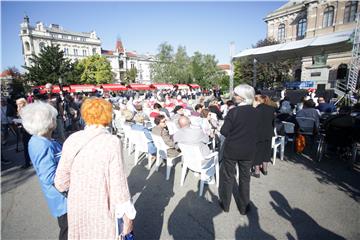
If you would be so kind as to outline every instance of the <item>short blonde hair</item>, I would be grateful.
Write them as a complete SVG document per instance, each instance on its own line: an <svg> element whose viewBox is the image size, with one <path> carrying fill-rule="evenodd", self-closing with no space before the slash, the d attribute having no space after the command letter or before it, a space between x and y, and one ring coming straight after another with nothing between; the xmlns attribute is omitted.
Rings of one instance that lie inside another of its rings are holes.
<svg viewBox="0 0 360 240"><path fill-rule="evenodd" d="M87 125L101 125L105 126L109 124L112 120L112 107L111 103L101 98L87 98L83 103L81 109L81 113L82 117L86 124Z"/></svg>
<svg viewBox="0 0 360 240"><path fill-rule="evenodd" d="M47 103L41 102L36 102L27 105L21 109L19 114L22 120L22 124L25 129L29 134L33 135L42 136L48 133L53 131L56 127L56 118L58 114L57 110L54 107Z"/></svg>
<svg viewBox="0 0 360 240"><path fill-rule="evenodd" d="M139 123L143 124L145 122L145 118L143 114L136 114L134 117L134 119L135 123Z"/></svg>
<svg viewBox="0 0 360 240"><path fill-rule="evenodd" d="M27 103L26 99L24 98L19 98L17 99L16 100L16 104L24 103L25 106Z"/></svg>

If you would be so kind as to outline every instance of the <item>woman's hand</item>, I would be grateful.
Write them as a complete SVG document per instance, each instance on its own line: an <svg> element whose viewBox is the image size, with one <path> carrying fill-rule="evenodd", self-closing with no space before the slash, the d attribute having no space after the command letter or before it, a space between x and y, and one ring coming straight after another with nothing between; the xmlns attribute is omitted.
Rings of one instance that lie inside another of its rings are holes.
<svg viewBox="0 0 360 240"><path fill-rule="evenodd" d="M124 222L124 226L123 230L122 235L125 236L131 232L132 230L133 232L133 220L129 219L126 215L126 213L123 218Z"/></svg>

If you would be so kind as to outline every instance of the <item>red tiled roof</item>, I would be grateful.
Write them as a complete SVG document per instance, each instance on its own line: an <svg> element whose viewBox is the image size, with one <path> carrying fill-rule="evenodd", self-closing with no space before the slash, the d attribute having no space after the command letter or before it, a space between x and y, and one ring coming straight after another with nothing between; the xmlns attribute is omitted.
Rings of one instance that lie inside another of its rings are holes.
<svg viewBox="0 0 360 240"><path fill-rule="evenodd" d="M101 49L101 54L108 55L113 55L113 51L109 50L107 50Z"/></svg>
<svg viewBox="0 0 360 240"><path fill-rule="evenodd" d="M12 71L8 70L3 71L0 75L0 77L13 76Z"/></svg>
<svg viewBox="0 0 360 240"><path fill-rule="evenodd" d="M129 57L136 57L137 56L136 52L126 52L126 55Z"/></svg>
<svg viewBox="0 0 360 240"><path fill-rule="evenodd" d="M230 70L230 64L219 64L218 67L222 70Z"/></svg>
<svg viewBox="0 0 360 240"><path fill-rule="evenodd" d="M115 48L118 52L123 53L125 52L124 49L122 42L119 38L116 42L116 47Z"/></svg>

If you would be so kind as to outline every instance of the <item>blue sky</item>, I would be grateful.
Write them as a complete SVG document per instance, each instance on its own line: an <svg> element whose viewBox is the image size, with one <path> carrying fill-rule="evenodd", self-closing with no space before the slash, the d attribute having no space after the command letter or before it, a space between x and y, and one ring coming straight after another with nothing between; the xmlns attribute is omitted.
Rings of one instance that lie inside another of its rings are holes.
<svg viewBox="0 0 360 240"><path fill-rule="evenodd" d="M22 71L23 60L19 35L19 29L25 13L29 16L31 25L35 25L37 21L41 21L47 26L52 23L56 23L68 30L84 32L96 31L102 42L102 48L109 50L114 49L116 39L120 36L126 50L147 53L156 54L160 43L167 42L176 49L179 45L185 46L190 57L196 50L204 54L214 54L220 63L229 63L229 46L231 41L235 42L236 52L250 47L258 41L266 37L266 25L263 20L265 16L285 3L281 1L269 1L261 2L257 1L219 2L116 2L35 2L30 1L24 2L7 2L1 1L1 70L10 66L15 66Z"/></svg>

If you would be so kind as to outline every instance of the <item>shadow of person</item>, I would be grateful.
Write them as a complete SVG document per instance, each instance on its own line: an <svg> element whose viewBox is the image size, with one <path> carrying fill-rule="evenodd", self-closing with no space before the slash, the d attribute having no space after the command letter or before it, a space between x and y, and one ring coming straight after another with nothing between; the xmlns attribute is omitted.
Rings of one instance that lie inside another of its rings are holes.
<svg viewBox="0 0 360 240"><path fill-rule="evenodd" d="M136 194L141 193L141 192L144 188L146 184L146 179L150 173L148 169L146 167L146 162L142 161L144 162L141 162L135 166L133 166L129 175L127 179L128 181L129 188L130 194L133 198L137 198ZM137 199L133 199L134 201Z"/></svg>
<svg viewBox="0 0 360 240"><path fill-rule="evenodd" d="M137 211L137 215L135 219L134 228L134 234L137 239L160 239L164 220L164 214L166 206L169 204L170 199L174 196L173 187L174 179L174 175L171 175L169 181L166 180L164 175L160 172L153 172L151 176L146 180L143 189L137 188L136 192L137 191L141 191L140 195L137 199L135 203L135 207ZM146 177L148 174L142 174ZM142 178L141 176L138 177Z"/></svg>
<svg viewBox="0 0 360 240"><path fill-rule="evenodd" d="M252 239L271 240L275 240L276 238L267 233L261 229L259 222L259 216L258 209L251 201L250 206L251 204L251 210L248 214L247 216L249 222L247 226L239 226L235 233L236 239Z"/></svg>
<svg viewBox="0 0 360 240"><path fill-rule="evenodd" d="M211 197L211 203L203 198L198 196L198 193L192 190L188 192L185 197L181 199L169 218L168 223L168 228L169 234L173 236L173 239L215 239L215 232L214 227L213 218L222 212L222 211L218 205L213 203L218 203L218 199L208 188L208 191Z"/></svg>
<svg viewBox="0 0 360 240"><path fill-rule="evenodd" d="M313 239L321 239L342 240L346 239L322 227L304 211L300 209L296 208L291 208L286 198L280 193L276 191L270 191L271 196L275 202L270 202L270 204L277 213L278 214L289 221L290 221L296 231L297 237L296 239L302 240Z"/></svg>

